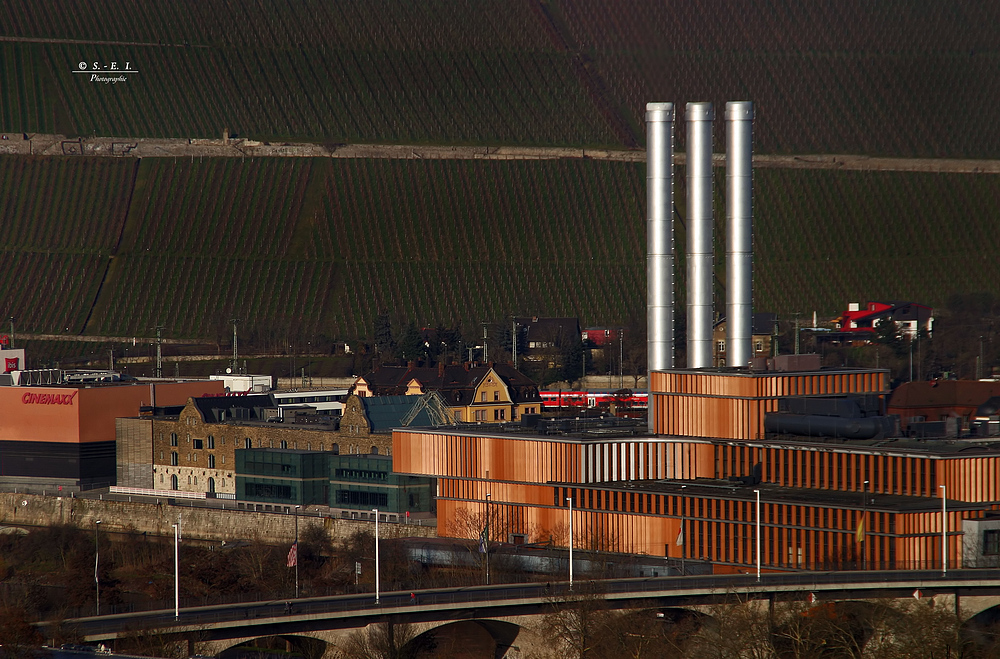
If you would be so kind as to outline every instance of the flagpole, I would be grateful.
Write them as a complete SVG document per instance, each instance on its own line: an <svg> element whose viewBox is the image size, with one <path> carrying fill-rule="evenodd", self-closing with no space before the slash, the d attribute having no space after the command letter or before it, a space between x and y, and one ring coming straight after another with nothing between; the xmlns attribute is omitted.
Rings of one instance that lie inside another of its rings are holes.
<svg viewBox="0 0 1000 659"><path fill-rule="evenodd" d="M298 531L297 514L300 506L296 504L295 509L295 546L296 550L295 571L295 598L299 598L299 576L298 559L297 555L298 551Z"/></svg>
<svg viewBox="0 0 1000 659"><path fill-rule="evenodd" d="M863 482L863 510L861 524L860 540L862 555L862 566L863 570L867 570L867 562L866 537L867 529L865 528L867 515L867 491L869 483L869 479Z"/></svg>

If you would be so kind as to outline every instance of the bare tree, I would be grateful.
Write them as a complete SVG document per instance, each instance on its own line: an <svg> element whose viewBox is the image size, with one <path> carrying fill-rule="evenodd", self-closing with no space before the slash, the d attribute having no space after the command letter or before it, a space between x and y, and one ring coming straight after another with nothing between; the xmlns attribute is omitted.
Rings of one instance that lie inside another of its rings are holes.
<svg viewBox="0 0 1000 659"><path fill-rule="evenodd" d="M428 636L428 642L420 642L412 625L390 621L373 624L350 635L341 647L335 649L332 654L335 659L409 659L424 653L433 651Z"/></svg>

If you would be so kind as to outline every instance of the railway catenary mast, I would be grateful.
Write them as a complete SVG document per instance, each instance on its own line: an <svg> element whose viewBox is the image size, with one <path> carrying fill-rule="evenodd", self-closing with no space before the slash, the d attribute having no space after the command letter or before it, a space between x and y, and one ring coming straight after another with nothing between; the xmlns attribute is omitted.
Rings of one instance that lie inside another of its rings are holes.
<svg viewBox="0 0 1000 659"><path fill-rule="evenodd" d="M753 355L752 343L752 126L754 111L752 101L727 102L726 109L727 151L726 155L727 169L726 177L727 185L727 261L726 362L728 366L747 367Z"/></svg>
<svg viewBox="0 0 1000 659"><path fill-rule="evenodd" d="M673 206L673 138L674 104L665 102L646 104L647 141L647 347L648 373L674 367L673 273L674 269ZM650 429L653 422L650 415Z"/></svg>

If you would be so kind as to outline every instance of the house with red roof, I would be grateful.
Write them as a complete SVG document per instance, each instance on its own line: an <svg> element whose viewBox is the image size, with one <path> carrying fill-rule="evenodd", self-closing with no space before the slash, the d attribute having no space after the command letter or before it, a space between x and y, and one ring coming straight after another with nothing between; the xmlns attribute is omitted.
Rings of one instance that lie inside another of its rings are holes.
<svg viewBox="0 0 1000 659"><path fill-rule="evenodd" d="M874 338L876 325L885 318L896 323L902 335L912 338L916 337L919 329L931 334L933 323L932 309L924 305L912 302L869 302L862 304L850 303L848 308L836 321L838 331L844 333L855 333L861 336L869 333Z"/></svg>

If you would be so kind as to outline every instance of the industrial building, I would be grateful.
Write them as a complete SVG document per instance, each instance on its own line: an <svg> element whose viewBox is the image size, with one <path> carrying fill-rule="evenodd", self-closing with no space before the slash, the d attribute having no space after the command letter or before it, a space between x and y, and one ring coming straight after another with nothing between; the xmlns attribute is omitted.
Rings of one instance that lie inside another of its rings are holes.
<svg viewBox="0 0 1000 659"><path fill-rule="evenodd" d="M887 370L822 367L814 354L759 358L752 344L752 104L741 102L726 105L726 368L713 360L714 274L712 128L715 113L710 103L688 103L686 365L674 364L673 103L647 105L647 350L649 369L649 418L645 428L601 420L496 425L491 428L396 429L392 448L397 472L438 477L439 533L469 537L479 532L465 520L491 518L489 533L493 541L556 542L575 546L662 556L673 569L687 571L693 562L722 573L762 569L913 568L960 567L1000 543L987 541L985 533L997 533L987 515L1000 505L1000 448L988 442L918 442L898 437L895 419L886 415Z"/></svg>

